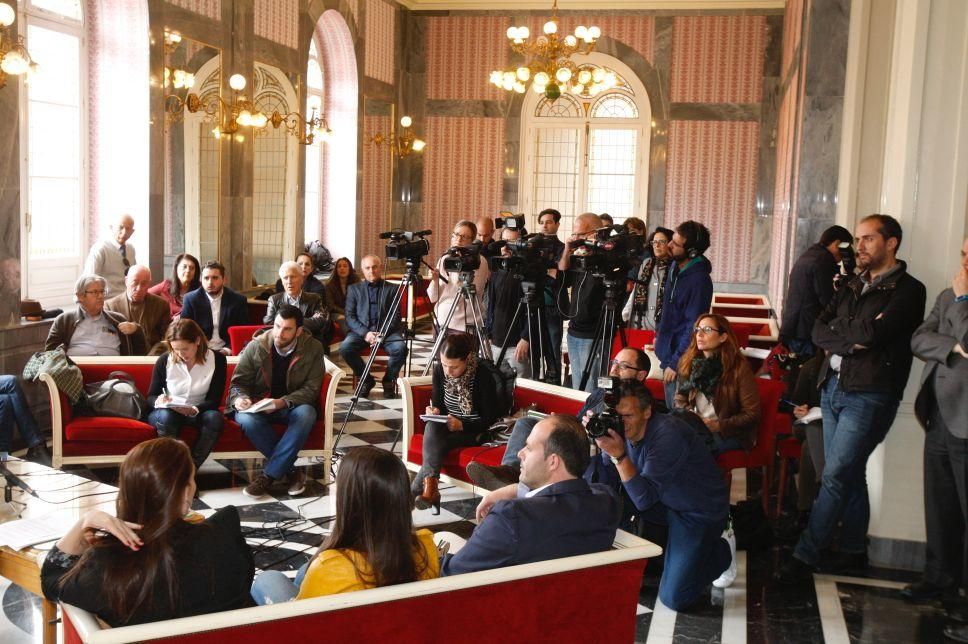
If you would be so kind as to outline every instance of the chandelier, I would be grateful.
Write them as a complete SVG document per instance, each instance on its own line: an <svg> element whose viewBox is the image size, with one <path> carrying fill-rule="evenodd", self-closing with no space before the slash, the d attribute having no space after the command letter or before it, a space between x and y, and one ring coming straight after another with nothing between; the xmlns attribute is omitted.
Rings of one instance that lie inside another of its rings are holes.
<svg viewBox="0 0 968 644"><path fill-rule="evenodd" d="M598 26L577 26L574 33L561 38L558 34L557 0L553 0L551 19L543 24L543 34L529 43L530 29L526 26L508 28L507 33L512 51L525 57L525 64L516 68L492 71L488 80L498 88L519 93L527 92L528 82L536 93L543 94L550 100L556 100L562 93L570 92L576 95L593 96L616 85L618 81L614 73L589 64L578 65L570 59L573 54L586 55L594 51L596 41L602 35Z"/></svg>
<svg viewBox="0 0 968 644"><path fill-rule="evenodd" d="M16 13L10 5L4 2L0 2L0 88L4 87L8 76L19 76L28 72L33 73L37 71L38 66L32 59L25 45L24 36L18 35L15 39L9 35L8 29L14 22L16 18Z"/></svg>

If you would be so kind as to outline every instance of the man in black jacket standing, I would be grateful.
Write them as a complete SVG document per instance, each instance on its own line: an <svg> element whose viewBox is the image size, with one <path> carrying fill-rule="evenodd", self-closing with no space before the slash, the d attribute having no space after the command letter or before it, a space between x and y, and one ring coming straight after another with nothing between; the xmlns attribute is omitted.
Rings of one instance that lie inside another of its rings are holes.
<svg viewBox="0 0 968 644"><path fill-rule="evenodd" d="M838 264L841 260L840 244L852 242L851 232L836 224L826 229L818 242L809 247L798 259L791 270L779 337L781 342L794 353L807 356L814 354L814 346L811 340L811 334L814 322L834 295L833 280L838 271Z"/></svg>
<svg viewBox="0 0 968 644"><path fill-rule="evenodd" d="M863 273L851 279L834 297L813 326L813 342L827 353L820 371L826 461L822 478L822 485L807 526L797 544L792 558L776 575L782 583L801 583L820 565L821 551L830 545L831 538L840 523L839 550L823 567L824 571L836 573L866 565L866 537L870 514L866 480L866 461L891 427L912 365L911 337L923 319L926 297L925 285L907 273L906 264L895 257L903 234L899 223L891 216L876 214L863 218L856 228L857 264Z"/></svg>

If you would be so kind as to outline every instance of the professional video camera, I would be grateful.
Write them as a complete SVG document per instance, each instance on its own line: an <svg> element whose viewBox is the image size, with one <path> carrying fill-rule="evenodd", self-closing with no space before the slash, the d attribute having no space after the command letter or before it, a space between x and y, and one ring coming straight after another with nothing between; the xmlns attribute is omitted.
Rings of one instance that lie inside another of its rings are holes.
<svg viewBox="0 0 968 644"><path fill-rule="evenodd" d="M843 242L838 245L839 251L843 268L842 272L838 272L833 279L834 290L838 290L855 275L856 265L856 257L854 251L850 242Z"/></svg>
<svg viewBox="0 0 968 644"><path fill-rule="evenodd" d="M401 260L418 261L430 252L429 242L425 237L432 234L432 230L414 231L391 230L379 234L379 239L390 239L385 248L387 260Z"/></svg>
<svg viewBox="0 0 968 644"><path fill-rule="evenodd" d="M502 212L500 216L496 217L495 222L496 229L505 228L513 230L523 230L525 227L525 215L523 214L514 215L508 212Z"/></svg>
<svg viewBox="0 0 968 644"><path fill-rule="evenodd" d="M618 415L616 408L620 399L620 379L613 377L599 377L598 382L599 388L605 389L604 403L605 407L602 411L592 415L588 420L585 427L587 434L592 438L600 438L608 435L608 429L612 430L624 439L624 429L622 418Z"/></svg>
<svg viewBox="0 0 968 644"><path fill-rule="evenodd" d="M478 241L473 244L465 247L456 246L452 247L445 252L443 260L443 270L450 272L471 272L477 270L480 266L481 245Z"/></svg>
<svg viewBox="0 0 968 644"><path fill-rule="evenodd" d="M504 270L510 272L517 278L533 281L546 274L547 269L555 267L555 238L545 236L539 233L535 233L518 240L502 242L509 250L510 256L496 256L490 258L490 267L492 271Z"/></svg>
<svg viewBox="0 0 968 644"><path fill-rule="evenodd" d="M641 255L643 248L642 235L630 233L625 223L597 229L594 240L577 240L571 243L575 249L571 257L571 269L579 271L588 271L601 274L607 274L627 271L635 260Z"/></svg>

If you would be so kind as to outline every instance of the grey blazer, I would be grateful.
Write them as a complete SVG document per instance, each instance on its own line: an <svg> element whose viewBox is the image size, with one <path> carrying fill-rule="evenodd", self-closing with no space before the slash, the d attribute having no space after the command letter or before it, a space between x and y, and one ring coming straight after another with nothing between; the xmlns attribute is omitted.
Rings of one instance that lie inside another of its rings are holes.
<svg viewBox="0 0 968 644"><path fill-rule="evenodd" d="M322 296L303 290L300 299L300 308L304 316L304 327L314 336L322 336L327 334L330 328L330 313ZM271 325L278 310L284 302L285 293L276 293L269 298L267 306L267 312L264 318L264 323Z"/></svg>
<svg viewBox="0 0 968 644"><path fill-rule="evenodd" d="M931 429L930 422L933 408L936 403L941 417L948 429L954 436L964 439L968 438L968 359L951 352L954 345L959 342L963 348L968 348L968 302L956 302L953 290L949 288L940 293L929 316L918 328L912 336L912 352L926 363L922 376L921 386L915 402L915 414L926 431Z"/></svg>

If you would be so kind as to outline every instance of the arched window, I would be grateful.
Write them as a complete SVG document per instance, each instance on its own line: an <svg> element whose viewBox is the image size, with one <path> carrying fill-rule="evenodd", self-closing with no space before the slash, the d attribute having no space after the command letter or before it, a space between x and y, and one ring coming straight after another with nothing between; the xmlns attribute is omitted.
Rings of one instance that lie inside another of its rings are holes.
<svg viewBox="0 0 968 644"><path fill-rule="evenodd" d="M583 212L610 213L618 224L633 215L646 220L650 136L651 132L651 105L643 84L621 61L603 54L595 53L574 58L581 69L593 65L616 73L618 80L616 86L595 96L566 94L553 101L532 92L525 100L522 110L522 196L520 206L524 212L535 213L546 208L557 208L563 215L559 237L563 239L570 234L575 216Z"/></svg>

